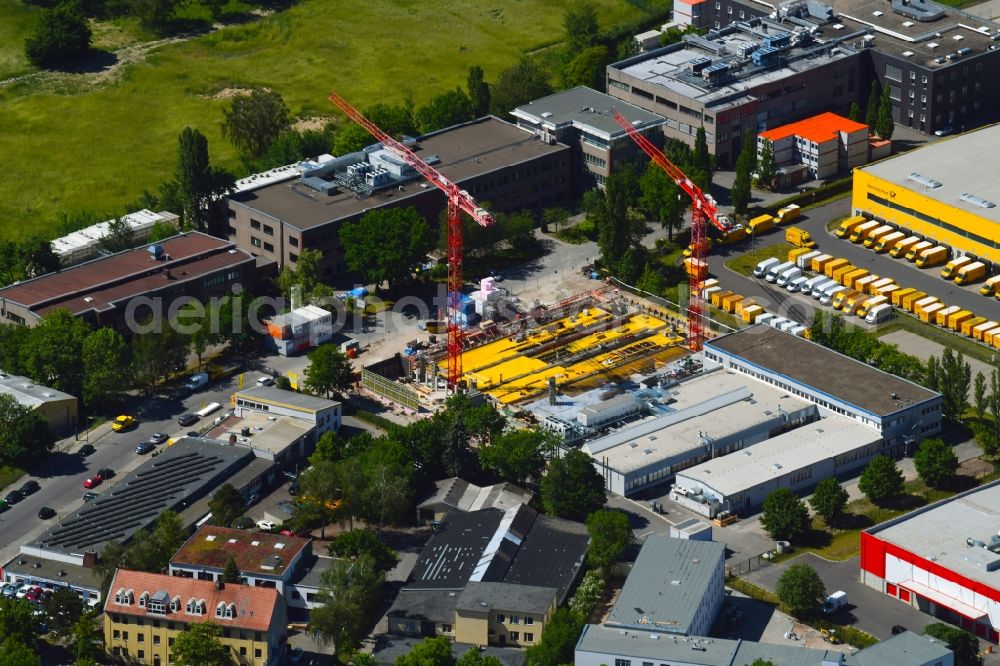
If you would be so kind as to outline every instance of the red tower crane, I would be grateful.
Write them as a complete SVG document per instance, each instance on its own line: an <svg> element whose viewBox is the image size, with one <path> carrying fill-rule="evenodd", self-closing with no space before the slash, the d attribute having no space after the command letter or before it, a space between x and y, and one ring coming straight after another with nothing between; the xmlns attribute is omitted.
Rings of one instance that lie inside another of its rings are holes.
<svg viewBox="0 0 1000 666"><path fill-rule="evenodd" d="M639 132L620 112L615 111L614 119L640 147L692 200L691 217L691 262L693 266L703 266L706 247L706 219L724 234L729 231L726 225L719 219L717 205L714 199L695 184L675 165L646 137ZM702 276L700 270L689 270L688 345L692 351L701 351L703 340L702 302L699 288Z"/></svg>
<svg viewBox="0 0 1000 666"><path fill-rule="evenodd" d="M487 227L495 224L495 218L486 210L478 206L469 193L461 189L403 145L384 132L336 93L332 91L328 99L352 120L361 126L382 143L385 148L401 158L429 182L444 192L448 200L448 210L447 259L448 263L447 298L447 345L448 361L447 384L449 389L456 388L462 374L462 344L463 332L458 322L458 315L461 304L463 251L461 210L471 216L478 224Z"/></svg>

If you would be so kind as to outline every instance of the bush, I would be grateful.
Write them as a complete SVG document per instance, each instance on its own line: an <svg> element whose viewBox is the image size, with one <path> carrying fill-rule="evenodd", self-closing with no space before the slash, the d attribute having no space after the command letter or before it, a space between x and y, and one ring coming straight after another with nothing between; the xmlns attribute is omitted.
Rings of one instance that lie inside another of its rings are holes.
<svg viewBox="0 0 1000 666"><path fill-rule="evenodd" d="M41 19L34 32L25 42L25 53L30 62L39 68L51 68L70 63L75 59L86 54L90 49L91 31L86 21L71 5L61 5L52 9L45 10L42 14Z"/></svg>
<svg viewBox="0 0 1000 666"><path fill-rule="evenodd" d="M795 617L800 617L809 615L818 611L826 596L824 584L815 570L808 565L798 564L791 566L783 573L778 582L776 589L777 596Z"/></svg>
<svg viewBox="0 0 1000 666"><path fill-rule="evenodd" d="M810 525L808 511L804 503L790 490L786 488L778 488L771 492L764 501L761 523L770 536L775 539L795 541L807 533Z"/></svg>

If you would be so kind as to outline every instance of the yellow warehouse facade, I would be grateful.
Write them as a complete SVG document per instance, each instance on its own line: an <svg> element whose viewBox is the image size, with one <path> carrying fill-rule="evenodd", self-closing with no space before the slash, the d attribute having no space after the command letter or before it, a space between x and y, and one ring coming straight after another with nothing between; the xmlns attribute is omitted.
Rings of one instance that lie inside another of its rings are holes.
<svg viewBox="0 0 1000 666"><path fill-rule="evenodd" d="M994 273L1000 264L1000 182L997 178L997 156L1000 152L1000 125L995 125L952 138L939 141L910 152L854 170L852 208L855 213L884 222L909 235L917 235L936 244L949 247L953 256L971 255L976 259L994 264Z"/></svg>

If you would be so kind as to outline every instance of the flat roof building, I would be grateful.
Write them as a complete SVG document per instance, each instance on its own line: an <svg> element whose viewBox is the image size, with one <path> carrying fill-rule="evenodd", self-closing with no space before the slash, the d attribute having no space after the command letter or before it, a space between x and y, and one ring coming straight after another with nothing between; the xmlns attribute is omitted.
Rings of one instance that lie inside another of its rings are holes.
<svg viewBox="0 0 1000 666"><path fill-rule="evenodd" d="M921 508L863 531L861 537L861 579L865 584L924 612L961 627L995 644L1000 638L1000 510L1000 480Z"/></svg>
<svg viewBox="0 0 1000 666"><path fill-rule="evenodd" d="M51 241L52 250L58 256L63 267L71 266L98 257L103 251L102 242L111 232L112 222L123 221L132 234L132 241L137 244L147 241L156 223L175 228L179 227L179 215L165 211L155 213L147 208L124 215L119 218L98 223L76 231Z"/></svg>
<svg viewBox="0 0 1000 666"><path fill-rule="evenodd" d="M578 86L533 101L516 108L511 112L519 127L537 133L544 142L556 141L573 147L573 168L577 185L576 190L582 192L596 185L602 186L614 167L625 162L643 164L649 159L614 119L615 110L623 114L635 129L658 145L662 147L664 117L648 111L585 86Z"/></svg>
<svg viewBox="0 0 1000 666"><path fill-rule="evenodd" d="M828 413L840 414L876 430L882 437L892 452L901 453L914 443L940 432L941 395L915 383L882 371L806 339L763 325L755 325L734 333L726 334L705 343L705 356L731 371L743 374L819 406Z"/></svg>
<svg viewBox="0 0 1000 666"><path fill-rule="evenodd" d="M72 432L77 427L78 409L78 401L76 397L61 391L36 384L30 378L4 373L0 368L0 394L10 395L21 405L40 415L46 421L53 432L62 433Z"/></svg>
<svg viewBox="0 0 1000 666"><path fill-rule="evenodd" d="M604 623L608 627L619 629L670 634L681 636L708 635L724 599L724 575L725 545L720 543L679 539L660 534L652 534L647 537L622 589Z"/></svg>
<svg viewBox="0 0 1000 666"><path fill-rule="evenodd" d="M182 297L191 297L201 301L228 294L233 286L239 285L245 290L252 288L256 272L255 260L231 243L194 230L158 242L97 259L0 289L0 317L14 323L33 326L46 314L57 309L66 309L94 326L111 326L126 336L131 335L128 317L138 324L153 316L167 317L171 303ZM138 298L144 299L130 312L130 306Z"/></svg>
<svg viewBox="0 0 1000 666"><path fill-rule="evenodd" d="M270 415L260 412L247 412L242 416L231 415L225 418L204 436L219 441L233 441L251 449L257 457L273 461L281 470L293 470L297 464L301 465L315 449L316 439L314 435L315 426L307 421L288 416Z"/></svg>
<svg viewBox="0 0 1000 666"><path fill-rule="evenodd" d="M761 507L768 494L779 487L801 493L812 488L821 479L845 474L865 466L872 457L884 452L881 435L873 429L838 415L828 415L822 419L730 454L707 461L677 473L672 499L713 519L722 510L739 515L746 515Z"/></svg>
<svg viewBox="0 0 1000 666"><path fill-rule="evenodd" d="M229 197L230 237L238 246L264 262L294 267L303 248L322 251L324 278L346 271L337 233L345 222L357 220L368 210L383 207L413 206L433 223L446 203L444 194L421 180L416 172L376 144L356 153L291 171L283 179L265 178L261 187L249 187ZM564 205L571 190L569 146L542 142L536 136L495 117L489 116L422 136L407 147L478 200L491 202L493 213Z"/></svg>
<svg viewBox="0 0 1000 666"><path fill-rule="evenodd" d="M913 151L857 169L854 175L852 208L856 214L865 214L895 227L909 235L915 234L951 248L954 256L972 255L1000 269L1000 236L997 231L1000 220L1000 184L995 177L996 156L1000 150L1000 125L993 125L948 139L927 144Z"/></svg>
<svg viewBox="0 0 1000 666"><path fill-rule="evenodd" d="M829 178L840 172L847 172L868 162L870 158L869 143L869 133L867 125L830 112L825 112L802 120L773 128L758 134L757 151L759 158L767 142L771 145L775 162L778 168L803 166L810 178L821 179Z"/></svg>
<svg viewBox="0 0 1000 666"><path fill-rule="evenodd" d="M240 418L248 417L252 414L263 414L267 416L288 416L310 424L313 428L311 435L312 445L327 431L339 431L342 421L342 405L338 401L313 396L272 386L255 386L236 392L233 397L235 402L234 415Z"/></svg>

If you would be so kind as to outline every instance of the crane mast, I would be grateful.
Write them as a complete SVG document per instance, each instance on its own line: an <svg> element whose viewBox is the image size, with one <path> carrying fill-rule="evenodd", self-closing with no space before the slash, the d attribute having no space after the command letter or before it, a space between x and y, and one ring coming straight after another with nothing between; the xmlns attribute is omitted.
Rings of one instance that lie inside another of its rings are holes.
<svg viewBox="0 0 1000 666"><path fill-rule="evenodd" d="M706 224L710 223L725 234L727 227L719 220L717 204L713 198L699 187L654 144L637 130L619 111L615 111L614 119L650 158L659 167L685 192L692 201L691 212L691 236L690 241L692 266L699 267L704 265L706 245ZM700 290L701 277L700 270L689 270L688 339L688 346L693 351L701 350L704 337L702 314L703 307Z"/></svg>
<svg viewBox="0 0 1000 666"><path fill-rule="evenodd" d="M476 203L472 196L447 179L438 171L418 157L414 152L383 131L335 92L331 92L329 100L353 121L365 129L387 149L402 159L426 180L446 194L448 203L447 259L448 263L447 298L447 346L448 362L447 383L449 390L455 390L462 375L462 347L463 331L458 320L461 305L463 250L461 210L466 213L482 226L487 227L495 225L495 218Z"/></svg>

